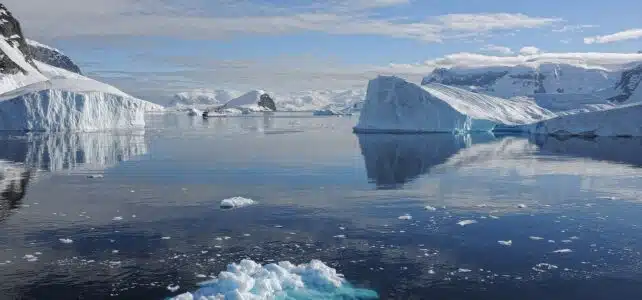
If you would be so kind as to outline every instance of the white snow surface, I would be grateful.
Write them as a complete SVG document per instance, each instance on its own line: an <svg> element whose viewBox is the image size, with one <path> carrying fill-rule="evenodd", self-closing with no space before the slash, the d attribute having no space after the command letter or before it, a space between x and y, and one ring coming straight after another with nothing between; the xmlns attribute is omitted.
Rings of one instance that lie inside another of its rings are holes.
<svg viewBox="0 0 642 300"><path fill-rule="evenodd" d="M46 80L47 78L43 75L33 66L26 61L25 57L19 49L10 44L4 37L0 37L0 51L6 55L27 73L26 74L21 72L9 75L0 74L0 94L33 83Z"/></svg>
<svg viewBox="0 0 642 300"><path fill-rule="evenodd" d="M313 260L309 263L297 265L287 262L282 262L263 265L247 259L237 264L231 264L212 281L202 283L200 289L192 293L185 293L173 298L177 300L220 299L264 300L271 299L377 299L377 294L372 291L351 288L341 274L334 269L317 260Z"/></svg>
<svg viewBox="0 0 642 300"><path fill-rule="evenodd" d="M253 90L231 100L224 104L226 108L237 108L251 111L255 112L262 111L268 111L268 109L259 106L258 104L262 95L267 94L264 90Z"/></svg>
<svg viewBox="0 0 642 300"><path fill-rule="evenodd" d="M215 106L224 104L233 99L239 97L241 93L233 90L217 89L213 90L201 89L191 91L178 93L174 95L173 99L168 106L177 108L186 107L203 108L211 106Z"/></svg>
<svg viewBox="0 0 642 300"><path fill-rule="evenodd" d="M238 208L253 205L257 203L254 200L242 197L233 197L231 198L225 199L221 201L220 206L222 208L230 209L231 208Z"/></svg>
<svg viewBox="0 0 642 300"><path fill-rule="evenodd" d="M440 84L431 84L420 86L393 76L380 76L369 82L365 103L361 112L359 122L354 128L356 132L446 132L491 131L499 124L514 126L528 124L556 116L552 112L538 106L534 102L524 98L520 98L508 100L472 92L461 89Z"/></svg>

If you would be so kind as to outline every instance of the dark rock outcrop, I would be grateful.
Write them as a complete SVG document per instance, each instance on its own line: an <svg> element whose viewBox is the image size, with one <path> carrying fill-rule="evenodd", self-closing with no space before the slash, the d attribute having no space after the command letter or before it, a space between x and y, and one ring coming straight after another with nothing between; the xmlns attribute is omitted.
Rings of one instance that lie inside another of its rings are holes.
<svg viewBox="0 0 642 300"><path fill-rule="evenodd" d="M33 58L29 51L29 47L24 36L19 23L2 3L0 3L0 38L4 38L8 44L16 48L24 54L26 62L30 64L37 69L33 61ZM25 73L28 72L22 68L7 55L7 54L0 51L0 73L5 74L16 74L20 72Z"/></svg>
<svg viewBox="0 0 642 300"><path fill-rule="evenodd" d="M640 83L642 80L642 63L636 67L632 69L623 72L620 79L614 88L621 93L615 96L608 99L609 101L614 102L622 103L628 100L636 89L640 87Z"/></svg>
<svg viewBox="0 0 642 300"><path fill-rule="evenodd" d="M30 40L27 40L28 51L32 58L41 62L43 62L49 65L64 69L78 74L82 74L80 68L67 56L58 50L46 46Z"/></svg>
<svg viewBox="0 0 642 300"><path fill-rule="evenodd" d="M267 108L273 111L275 111L277 110L275 102L268 94L262 94L258 103L259 106Z"/></svg>

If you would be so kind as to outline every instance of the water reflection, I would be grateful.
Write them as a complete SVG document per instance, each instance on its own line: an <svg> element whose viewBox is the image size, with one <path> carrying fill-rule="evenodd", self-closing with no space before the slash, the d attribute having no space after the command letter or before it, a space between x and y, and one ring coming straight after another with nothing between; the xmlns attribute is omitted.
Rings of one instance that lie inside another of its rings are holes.
<svg viewBox="0 0 642 300"><path fill-rule="evenodd" d="M400 187L421 175L429 172L432 167L445 163L449 158L464 148L469 147L474 143L485 143L494 139L493 135L462 135L440 134L406 135L382 134L357 134L359 143L365 162L367 175L370 181L375 183L379 189L392 189Z"/></svg>
<svg viewBox="0 0 642 300"><path fill-rule="evenodd" d="M143 131L122 133L83 133L61 134L39 134L20 136L0 136L0 159L15 162L21 163L28 167L53 172L76 170L103 170L119 163L147 153L148 149Z"/></svg>
<svg viewBox="0 0 642 300"><path fill-rule="evenodd" d="M531 143L537 145L539 154L544 155L558 155L574 157L588 158L601 161L607 161L626 164L637 167L642 166L642 138L601 137L590 139L575 138L565 139L560 139L556 137L546 136L535 136L530 139Z"/></svg>
<svg viewBox="0 0 642 300"><path fill-rule="evenodd" d="M26 191L33 174L32 170L16 166L12 166L5 162L0 161L0 222L3 222L14 211L22 205L22 201L26 193Z"/></svg>

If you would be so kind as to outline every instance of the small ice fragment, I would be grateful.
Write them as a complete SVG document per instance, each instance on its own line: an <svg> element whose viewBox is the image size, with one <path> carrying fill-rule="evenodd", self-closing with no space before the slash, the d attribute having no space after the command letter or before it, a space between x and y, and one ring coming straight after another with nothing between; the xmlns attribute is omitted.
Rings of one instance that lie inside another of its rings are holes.
<svg viewBox="0 0 642 300"><path fill-rule="evenodd" d="M521 209L528 207L524 204L518 204L517 207L519 208L523 208Z"/></svg>
<svg viewBox="0 0 642 300"><path fill-rule="evenodd" d="M224 240L228 240L232 238L228 236L224 236L223 238Z"/></svg>
<svg viewBox="0 0 642 300"><path fill-rule="evenodd" d="M135 214L130 217L135 218L137 217L137 216Z"/></svg>
<svg viewBox="0 0 642 300"><path fill-rule="evenodd" d="M512 244L512 240L503 241L501 240L497 242L500 243L498 244L505 246L511 246Z"/></svg>
<svg viewBox="0 0 642 300"><path fill-rule="evenodd" d="M43 254L40 252L35 252L34 255L39 256Z"/></svg>
<svg viewBox="0 0 642 300"><path fill-rule="evenodd" d="M577 240L580 238L576 236L573 236L568 239L573 240Z"/></svg>
<svg viewBox="0 0 642 300"><path fill-rule="evenodd" d="M548 240L548 243L555 243L555 240Z"/></svg>
<svg viewBox="0 0 642 300"><path fill-rule="evenodd" d="M534 240L543 240L544 238L537 236L530 236L529 239Z"/></svg>
<svg viewBox="0 0 642 300"><path fill-rule="evenodd" d="M401 220L411 220L412 218L412 216L408 214L404 214L406 215L399 216L398 219Z"/></svg>
<svg viewBox="0 0 642 300"><path fill-rule="evenodd" d="M343 227L339 227L340 230L344 230L347 228Z"/></svg>
<svg viewBox="0 0 642 300"><path fill-rule="evenodd" d="M428 271L428 274L435 274L435 271L431 269L431 270Z"/></svg>
<svg viewBox="0 0 642 300"><path fill-rule="evenodd" d="M62 238L58 240L60 241L60 242L64 244L72 244L73 242L73 240L72 239L68 239Z"/></svg>
<svg viewBox="0 0 642 300"><path fill-rule="evenodd" d="M39 259L35 256L30 254L28 254L24 256L24 260L25 259L29 262L34 262L38 260Z"/></svg>
<svg viewBox="0 0 642 300"><path fill-rule="evenodd" d="M119 216L115 217L111 220L115 221L119 221L123 220L123 217Z"/></svg>
<svg viewBox="0 0 642 300"><path fill-rule="evenodd" d="M160 239L165 240L169 240L172 238L168 236L165 236Z"/></svg>
<svg viewBox="0 0 642 300"><path fill-rule="evenodd" d="M557 266L552 264L546 263L538 263L533 269L537 271L551 270L556 269L559 267Z"/></svg>
<svg viewBox="0 0 642 300"><path fill-rule="evenodd" d="M197 274L196 277L199 278L207 278L207 276L203 274Z"/></svg>
<svg viewBox="0 0 642 300"><path fill-rule="evenodd" d="M220 241L224 240L220 237L215 238L216 241Z"/></svg>
<svg viewBox="0 0 642 300"><path fill-rule="evenodd" d="M171 284L167 286L167 289L171 292L175 292L179 290L180 288L180 286L179 285L175 285Z"/></svg>
<svg viewBox="0 0 642 300"><path fill-rule="evenodd" d="M474 224L478 222L475 220L463 220L457 223L457 224L461 226L464 226Z"/></svg>
<svg viewBox="0 0 642 300"><path fill-rule="evenodd" d="M248 237L252 235L247 233L242 235L245 237Z"/></svg>
<svg viewBox="0 0 642 300"><path fill-rule="evenodd" d="M499 219L499 217L493 215L489 215L490 218L493 219Z"/></svg>
<svg viewBox="0 0 642 300"><path fill-rule="evenodd" d="M560 242L565 243L572 243L572 240L563 240Z"/></svg>
<svg viewBox="0 0 642 300"><path fill-rule="evenodd" d="M569 253L574 252L570 249L561 249L553 251L553 253Z"/></svg>
<svg viewBox="0 0 642 300"><path fill-rule="evenodd" d="M93 175L88 175L87 178L92 179L97 179L105 177L101 174L91 174Z"/></svg>
<svg viewBox="0 0 642 300"><path fill-rule="evenodd" d="M467 273L472 272L472 270L463 268L459 268L458 271L460 273Z"/></svg>
<svg viewBox="0 0 642 300"><path fill-rule="evenodd" d="M220 206L221 208L226 209L238 208L256 204L254 200L246 198L240 197L235 197L231 198L225 199L221 201Z"/></svg>
<svg viewBox="0 0 642 300"><path fill-rule="evenodd" d="M115 254L119 253L119 250L112 250L112 253Z"/></svg>
<svg viewBox="0 0 642 300"><path fill-rule="evenodd" d="M340 234L342 235L335 235L334 238L338 238L342 239L346 238L346 235Z"/></svg>
<svg viewBox="0 0 642 300"><path fill-rule="evenodd" d="M424 207L425 210L430 211L435 211L438 209L432 206L428 205Z"/></svg>
<svg viewBox="0 0 642 300"><path fill-rule="evenodd" d="M283 228L283 226L281 225L276 225L273 227L278 228Z"/></svg>
<svg viewBox="0 0 642 300"><path fill-rule="evenodd" d="M130 190L131 193L135 193L135 190Z"/></svg>

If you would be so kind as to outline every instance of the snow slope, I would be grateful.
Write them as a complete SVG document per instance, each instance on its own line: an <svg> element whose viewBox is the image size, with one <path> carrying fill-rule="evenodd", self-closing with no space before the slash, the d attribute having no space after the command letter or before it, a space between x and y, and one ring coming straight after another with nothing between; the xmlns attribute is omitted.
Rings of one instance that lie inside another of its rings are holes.
<svg viewBox="0 0 642 300"><path fill-rule="evenodd" d="M362 110L358 124L354 128L355 132L446 132L491 131L499 124L514 126L527 124L556 116L551 112L538 106L533 102L527 99L513 99L509 100L471 92L461 89L440 84L431 84L419 86L394 76L381 76L369 82L365 103Z"/></svg>
<svg viewBox="0 0 642 300"><path fill-rule="evenodd" d="M456 65L450 68L438 68L423 79L422 84L439 83L454 86L481 93L506 98L524 96L534 98L539 105L548 109L558 111L581 108L587 105L615 103L629 103L640 100L638 96L632 97L637 93L642 72L642 55L628 53L578 53L562 55L549 54L512 57L485 57L486 63L479 65Z"/></svg>
<svg viewBox="0 0 642 300"><path fill-rule="evenodd" d="M197 108L204 108L208 106L222 105L235 98L239 97L241 93L236 91L219 89L215 90L209 90L201 89L187 92L183 92L175 94L172 101L169 104L170 107L179 107L189 106Z"/></svg>
<svg viewBox="0 0 642 300"><path fill-rule="evenodd" d="M355 103L357 105L356 109L351 109L351 113L359 110L361 106L359 103L362 103L365 98L365 89L355 89L353 90L333 90L305 91L295 92L285 95L277 95L277 106L279 110L288 111L311 111L324 109L330 107L337 110L343 110L354 107Z"/></svg>

